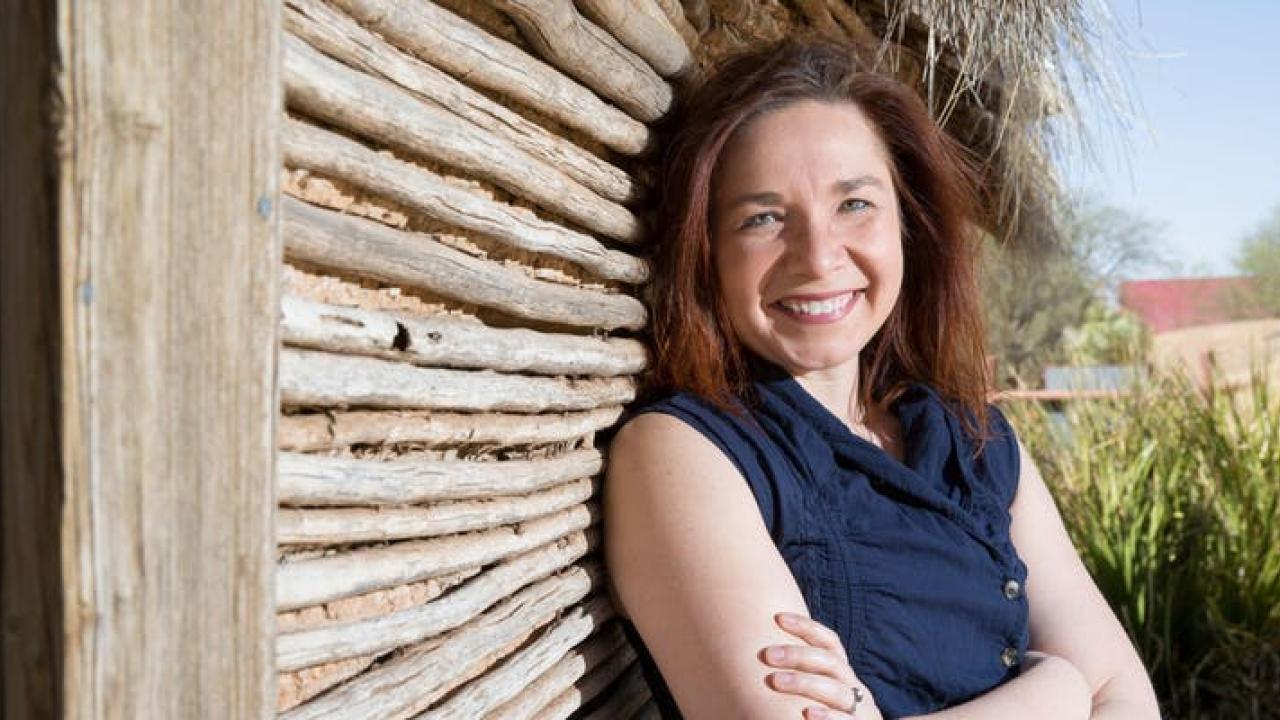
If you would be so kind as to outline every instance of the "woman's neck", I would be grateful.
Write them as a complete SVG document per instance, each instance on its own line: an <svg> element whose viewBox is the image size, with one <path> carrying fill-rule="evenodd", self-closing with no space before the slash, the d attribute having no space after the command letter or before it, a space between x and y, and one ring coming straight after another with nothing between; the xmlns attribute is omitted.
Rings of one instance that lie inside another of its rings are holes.
<svg viewBox="0 0 1280 720"><path fill-rule="evenodd" d="M847 363L834 367L793 374L798 383L833 415L852 428L860 427L865 424L867 409L861 401L859 390L859 366L857 357Z"/></svg>
<svg viewBox="0 0 1280 720"><path fill-rule="evenodd" d="M840 366L800 373L793 373L793 377L811 395L855 434L880 447L901 461L903 453L900 425L896 417L885 407L863 403L860 391L860 378L858 357Z"/></svg>

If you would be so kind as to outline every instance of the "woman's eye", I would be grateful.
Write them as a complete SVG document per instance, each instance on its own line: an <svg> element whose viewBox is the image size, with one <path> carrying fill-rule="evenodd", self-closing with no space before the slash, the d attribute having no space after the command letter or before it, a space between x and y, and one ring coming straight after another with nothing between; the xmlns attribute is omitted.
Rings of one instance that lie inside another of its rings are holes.
<svg viewBox="0 0 1280 720"><path fill-rule="evenodd" d="M871 203L859 198L851 198L845 200L841 205L841 209L847 209L855 212L859 212L872 207Z"/></svg>
<svg viewBox="0 0 1280 720"><path fill-rule="evenodd" d="M770 220L777 221L781 219L776 212L766 212L749 217L742 223L742 228L749 228L761 226L767 224Z"/></svg>

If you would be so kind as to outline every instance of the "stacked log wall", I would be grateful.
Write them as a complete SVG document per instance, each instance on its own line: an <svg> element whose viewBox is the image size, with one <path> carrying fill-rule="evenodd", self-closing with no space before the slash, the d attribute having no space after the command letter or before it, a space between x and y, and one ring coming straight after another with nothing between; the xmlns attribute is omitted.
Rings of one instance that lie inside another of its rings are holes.
<svg viewBox="0 0 1280 720"><path fill-rule="evenodd" d="M287 115L282 124L282 275L276 596L279 717L563 718L653 716L654 707L605 589L597 497L605 459L595 434L617 422L647 361L636 335L648 322L637 289L647 276L644 223L636 211L645 188L633 168L650 143L649 124L668 111L674 78L691 70L696 33L671 1L513 0L484 3L372 0L285 0L282 71Z"/></svg>
<svg viewBox="0 0 1280 720"><path fill-rule="evenodd" d="M832 0L284 0L282 179L283 292L281 312L277 608L278 711L282 717L654 717L657 712L608 599L601 560L598 495L605 459L596 435L617 422L647 361L638 336L648 321L638 290L648 276L643 208L654 143L651 126L668 111L679 88L735 49L805 28L865 43L901 79L920 87L919 54L892 40L875 8Z"/></svg>

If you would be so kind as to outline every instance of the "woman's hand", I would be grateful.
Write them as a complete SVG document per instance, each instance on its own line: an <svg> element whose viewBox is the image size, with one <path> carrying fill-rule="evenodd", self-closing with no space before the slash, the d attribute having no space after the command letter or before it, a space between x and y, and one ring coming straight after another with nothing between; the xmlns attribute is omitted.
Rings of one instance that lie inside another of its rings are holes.
<svg viewBox="0 0 1280 720"><path fill-rule="evenodd" d="M808 645L777 645L766 648L761 656L768 665L785 669L768 675L770 685L777 691L807 697L823 704L806 708L805 717L809 720L882 720L882 716L870 692L849 666L846 653L836 632L809 618L791 613L777 613L774 618L781 628L805 641ZM854 712L848 712L855 703L855 692L858 699Z"/></svg>

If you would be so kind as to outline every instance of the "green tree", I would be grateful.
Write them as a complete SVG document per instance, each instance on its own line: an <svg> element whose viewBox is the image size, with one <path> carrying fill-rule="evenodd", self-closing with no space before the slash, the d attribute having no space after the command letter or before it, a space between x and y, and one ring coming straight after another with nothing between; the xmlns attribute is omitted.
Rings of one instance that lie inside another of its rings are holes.
<svg viewBox="0 0 1280 720"><path fill-rule="evenodd" d="M1125 365L1141 363L1147 356L1152 344L1152 336L1149 329L1133 314L1111 307L1099 301L1091 304L1086 310L1084 321L1078 326L1066 329L1063 340L1065 353L1074 365Z"/></svg>
<svg viewBox="0 0 1280 720"><path fill-rule="evenodd" d="M1038 386L1045 365L1069 361L1068 330L1086 324L1091 307L1109 305L1120 281L1138 271L1167 265L1160 255L1160 226L1138 214L1084 197L1072 202L1065 222L1062 244L1043 247L1004 247L991 240L984 244L981 273L990 347L997 360L1000 385ZM1106 344L1099 339L1098 352Z"/></svg>
<svg viewBox="0 0 1280 720"><path fill-rule="evenodd" d="M1256 297L1266 311L1273 315L1280 316L1280 204L1276 204L1269 216L1262 221L1244 238L1240 252L1236 260L1236 266L1243 273L1255 278Z"/></svg>

